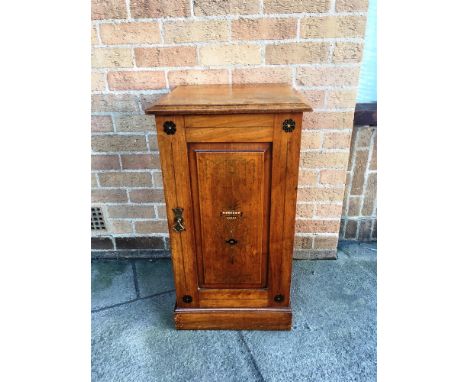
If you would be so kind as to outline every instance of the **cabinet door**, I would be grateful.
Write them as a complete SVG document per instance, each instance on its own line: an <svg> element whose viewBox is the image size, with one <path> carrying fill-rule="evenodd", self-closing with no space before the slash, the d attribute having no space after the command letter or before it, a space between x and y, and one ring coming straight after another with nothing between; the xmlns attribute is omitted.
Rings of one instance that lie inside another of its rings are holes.
<svg viewBox="0 0 468 382"><path fill-rule="evenodd" d="M220 288L225 289L248 288L266 288L268 244L271 164L271 143L193 143L188 146L197 248L198 283L201 288Z"/></svg>
<svg viewBox="0 0 468 382"><path fill-rule="evenodd" d="M290 287L300 140L301 114L276 114L275 115L179 117L158 118L157 123L159 147L162 167L178 308L289 307L289 291ZM174 210L182 207L185 230L177 231L173 229L177 216ZM164 124L167 120L176 124L176 132L164 132ZM283 129L284 123L295 120L295 129Z"/></svg>

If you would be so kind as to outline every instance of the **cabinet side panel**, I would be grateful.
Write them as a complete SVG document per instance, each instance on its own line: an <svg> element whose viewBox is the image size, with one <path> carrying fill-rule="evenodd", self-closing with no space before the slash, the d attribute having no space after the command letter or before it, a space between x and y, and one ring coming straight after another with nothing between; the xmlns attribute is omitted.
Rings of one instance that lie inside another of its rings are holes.
<svg viewBox="0 0 468 382"><path fill-rule="evenodd" d="M184 307L198 307L197 273L196 268L193 216L193 210L191 202L190 183L186 141L185 140L184 117L177 116L157 117L156 123L164 188L171 245L172 259L176 289L177 306ZM185 225L185 230L180 232L175 231L172 227L174 223L174 211L175 207L183 208L183 217ZM176 126L176 134L165 134L163 125L165 121L173 121ZM192 302L186 302L182 300L185 295L191 296Z"/></svg>

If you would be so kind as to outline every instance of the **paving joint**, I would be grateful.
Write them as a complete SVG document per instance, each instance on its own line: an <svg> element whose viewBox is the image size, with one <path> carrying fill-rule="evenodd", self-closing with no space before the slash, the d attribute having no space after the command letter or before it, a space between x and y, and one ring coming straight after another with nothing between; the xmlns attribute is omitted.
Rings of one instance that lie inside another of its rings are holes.
<svg viewBox="0 0 468 382"><path fill-rule="evenodd" d="M249 359L255 370L257 374L258 380L262 382L266 382L262 374L254 357L243 335L242 331L238 331L239 339L240 337L241 342L246 349L248 354L249 354L250 359Z"/></svg>
<svg viewBox="0 0 468 382"><path fill-rule="evenodd" d="M139 287L137 274L136 269L135 260L131 261L133 276L134 284L136 295L139 300L140 297L140 292Z"/></svg>
<svg viewBox="0 0 468 382"><path fill-rule="evenodd" d="M120 303L115 304L108 306L91 310L91 313L95 313L114 308L133 303L139 301L148 299L159 296L165 294L175 292L175 289L174 289L166 291L160 292L159 292L155 294L130 300Z"/></svg>

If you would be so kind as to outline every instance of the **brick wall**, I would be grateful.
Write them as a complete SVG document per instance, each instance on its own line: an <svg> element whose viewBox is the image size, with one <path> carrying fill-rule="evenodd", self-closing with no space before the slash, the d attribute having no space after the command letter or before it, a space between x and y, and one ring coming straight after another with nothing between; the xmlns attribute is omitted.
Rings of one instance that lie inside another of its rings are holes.
<svg viewBox="0 0 468 382"><path fill-rule="evenodd" d="M342 218L340 232L340 239L368 241L376 240L377 236L377 127L365 126L356 126L353 132L351 151L348 166L346 186L342 214Z"/></svg>
<svg viewBox="0 0 468 382"><path fill-rule="evenodd" d="M309 0L295 1L273 0L92 0L92 176L92 204L102 207L107 223L107 231L94 233L93 247L111 254L120 249L135 249L137 256L149 249L167 250L168 242L158 151L153 118L144 115L143 110L172 87L183 84L270 82L288 83L305 92L316 112L304 114L300 178L298 197L295 257L301 258L335 257L339 230L353 120L353 115L366 20L367 0Z"/></svg>

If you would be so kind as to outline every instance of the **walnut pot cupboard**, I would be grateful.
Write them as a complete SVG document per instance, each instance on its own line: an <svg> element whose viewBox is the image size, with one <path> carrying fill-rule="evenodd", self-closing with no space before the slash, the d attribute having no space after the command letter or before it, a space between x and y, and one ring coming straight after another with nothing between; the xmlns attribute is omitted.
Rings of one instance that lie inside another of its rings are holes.
<svg viewBox="0 0 468 382"><path fill-rule="evenodd" d="M288 85L273 84L217 85L179 86L145 111L155 115L167 210L176 294L174 316L176 329L244 329L289 330L291 325L290 289L302 116L303 111L312 111L302 96Z"/></svg>

